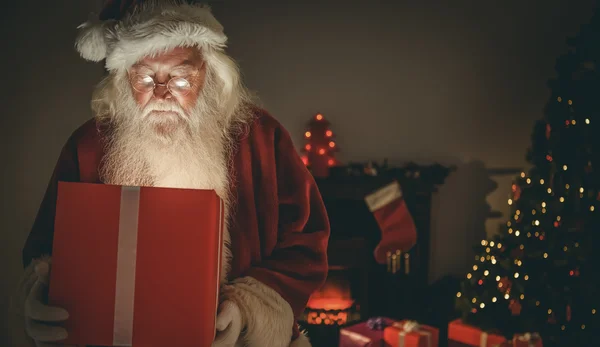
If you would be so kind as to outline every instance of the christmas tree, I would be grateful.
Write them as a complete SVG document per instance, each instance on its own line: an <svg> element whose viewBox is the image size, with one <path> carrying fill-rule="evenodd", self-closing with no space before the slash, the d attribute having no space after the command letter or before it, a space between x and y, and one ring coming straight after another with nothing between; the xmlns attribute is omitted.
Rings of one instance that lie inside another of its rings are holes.
<svg viewBox="0 0 600 347"><path fill-rule="evenodd" d="M594 336L600 328L599 273L593 254L600 238L600 136L600 77L599 73L600 53L600 18L596 13L589 24L582 27L577 37L566 40L570 51L556 61L557 77L549 81L551 97L544 110L544 117L535 124L532 136L532 144L526 155L532 169L521 173L514 181L510 200L510 219L494 239L482 241L476 248L475 264L467 275L457 296L457 306L462 313L464 322L512 338L514 333L536 332L540 334L545 346L591 346L600 343Z"/></svg>
<svg viewBox="0 0 600 347"><path fill-rule="evenodd" d="M304 135L306 142L303 148L304 156L303 154L302 159L315 177L327 177L329 174L329 168L338 164L334 154L338 149L337 145L335 141L333 132L330 128L330 122L326 120L322 114L319 113L312 117L308 125L308 129Z"/></svg>

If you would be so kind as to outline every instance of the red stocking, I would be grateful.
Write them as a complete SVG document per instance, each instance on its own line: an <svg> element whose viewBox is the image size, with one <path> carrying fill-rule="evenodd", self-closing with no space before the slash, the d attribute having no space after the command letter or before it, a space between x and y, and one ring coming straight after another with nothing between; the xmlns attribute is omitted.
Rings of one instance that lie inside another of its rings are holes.
<svg viewBox="0 0 600 347"><path fill-rule="evenodd" d="M395 181L394 182L381 188L365 197L365 201L370 210L374 215L381 230L382 235L380 243L375 248L374 255L377 262L381 264L386 264L388 252L394 253L398 250L404 252L409 250L415 245L417 240L416 227L405 202L403 198L399 182Z"/></svg>

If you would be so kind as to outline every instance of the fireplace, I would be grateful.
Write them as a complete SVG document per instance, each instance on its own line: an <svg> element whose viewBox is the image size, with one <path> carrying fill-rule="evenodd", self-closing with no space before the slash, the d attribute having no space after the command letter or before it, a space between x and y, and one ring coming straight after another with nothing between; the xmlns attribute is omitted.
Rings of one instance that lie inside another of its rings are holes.
<svg viewBox="0 0 600 347"><path fill-rule="evenodd" d="M328 277L323 287L312 295L308 302L304 316L304 320L307 324L314 325L332 325L343 326L354 322L360 320L360 304L353 298L351 284L353 275L346 272L349 270L335 269L330 269Z"/></svg>
<svg viewBox="0 0 600 347"><path fill-rule="evenodd" d="M339 330L346 326L363 321L374 316L385 316L393 318L415 317L421 309L417 293L423 292L427 285L429 256L429 239L431 196L437 184L442 184L450 169L436 165L425 167L409 165L402 168L390 170L385 176L333 177L322 179L316 179L330 219L331 231L328 250L329 270L328 277L322 288L313 294L309 300L305 312L299 321L302 328L306 329L314 347L338 346ZM377 264L372 253L380 239L381 234L374 216L368 209L364 201L364 196L387 184L394 179L400 182L405 200L417 227L418 239L417 245L411 250L402 252L402 256L410 257L410 271L392 271L391 264Z"/></svg>

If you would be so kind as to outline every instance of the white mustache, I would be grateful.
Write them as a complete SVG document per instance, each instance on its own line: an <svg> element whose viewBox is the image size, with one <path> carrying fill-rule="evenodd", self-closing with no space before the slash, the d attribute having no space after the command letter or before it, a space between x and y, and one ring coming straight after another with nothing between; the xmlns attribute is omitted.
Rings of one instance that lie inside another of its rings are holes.
<svg viewBox="0 0 600 347"><path fill-rule="evenodd" d="M183 118L185 114L181 106L175 103L171 102L167 103L161 102L154 102L144 107L144 118L151 114L151 113L156 111L159 112L171 112L176 113L179 117Z"/></svg>

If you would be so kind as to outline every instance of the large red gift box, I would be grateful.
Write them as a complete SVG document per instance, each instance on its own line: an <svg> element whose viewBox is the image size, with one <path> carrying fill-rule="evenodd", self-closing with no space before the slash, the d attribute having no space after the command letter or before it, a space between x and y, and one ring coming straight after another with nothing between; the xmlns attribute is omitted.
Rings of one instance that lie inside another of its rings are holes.
<svg viewBox="0 0 600 347"><path fill-rule="evenodd" d="M405 321L395 322L390 326L385 328L384 333L384 339L386 346L393 347L437 347L439 342L439 329L427 325L417 324L416 322L403 320Z"/></svg>
<svg viewBox="0 0 600 347"><path fill-rule="evenodd" d="M174 189L151 187L124 187L113 185L59 182L49 290L49 303L67 309L70 318L63 324L70 336L62 343L83 345L161 347L168 346L210 346L214 338L218 298L224 210L223 202L213 190Z"/></svg>
<svg viewBox="0 0 600 347"><path fill-rule="evenodd" d="M339 343L339 347L383 347L385 346L383 337L384 327L391 325L394 321L393 319L382 317L377 317L365 322L358 323L340 330Z"/></svg>
<svg viewBox="0 0 600 347"><path fill-rule="evenodd" d="M507 342L506 338L500 335L493 334L489 334L476 327L465 324L459 319L449 322L448 331L448 340L459 342L469 346L486 347L490 347L501 346Z"/></svg>

